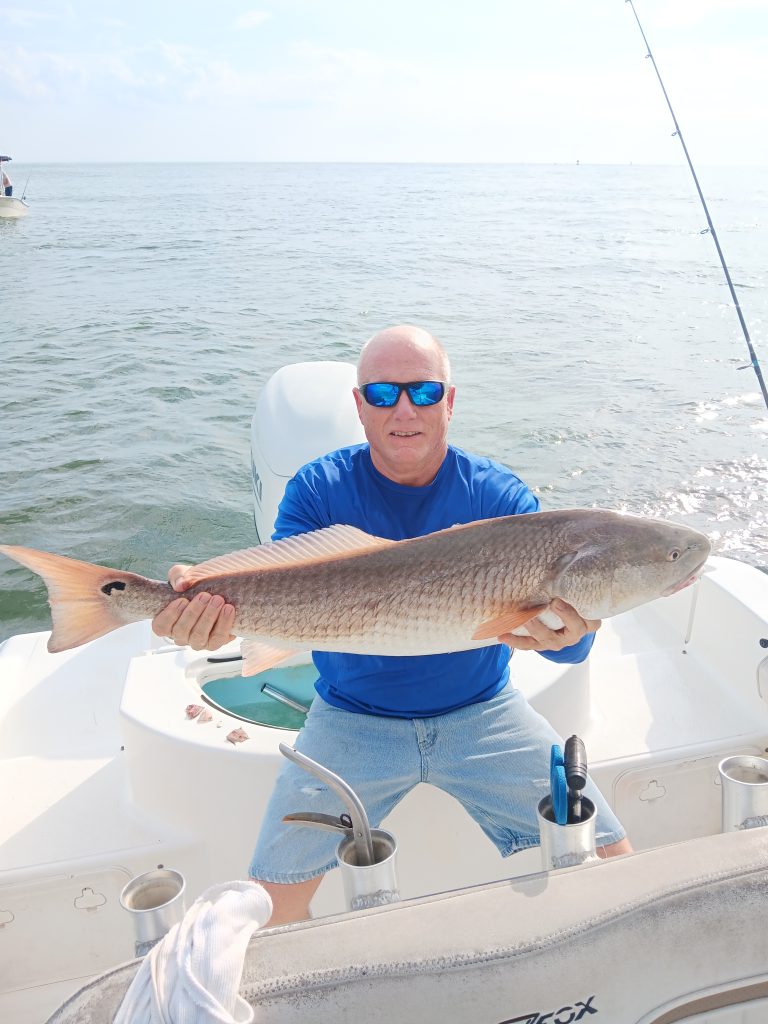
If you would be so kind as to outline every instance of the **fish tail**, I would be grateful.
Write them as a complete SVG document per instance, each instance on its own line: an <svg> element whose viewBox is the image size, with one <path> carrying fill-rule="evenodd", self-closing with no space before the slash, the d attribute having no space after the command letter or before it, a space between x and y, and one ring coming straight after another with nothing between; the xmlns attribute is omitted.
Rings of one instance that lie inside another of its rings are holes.
<svg viewBox="0 0 768 1024"><path fill-rule="evenodd" d="M134 619L110 601L110 595L117 584L117 590L124 590L129 582L143 579L134 574L25 547L0 545L0 552L41 576L47 588L53 623L52 633L47 645L49 652L56 653L68 650L104 635Z"/></svg>

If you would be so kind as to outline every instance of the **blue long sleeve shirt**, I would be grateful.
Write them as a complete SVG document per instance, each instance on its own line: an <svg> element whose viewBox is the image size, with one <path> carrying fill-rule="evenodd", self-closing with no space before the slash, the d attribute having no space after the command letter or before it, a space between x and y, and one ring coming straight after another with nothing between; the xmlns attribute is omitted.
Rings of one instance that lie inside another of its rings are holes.
<svg viewBox="0 0 768 1024"><path fill-rule="evenodd" d="M508 467L451 446L435 479L424 487L399 485L375 470L367 443L340 449L303 466L288 484L278 512L273 539L280 539L337 524L351 525L377 536L393 540L417 537L455 525L480 519L538 511L539 501L528 488ZM510 648L502 643L477 649L434 655L412 656L377 656L313 651L313 660L318 672L317 691L329 704L354 712L410 718L432 716L493 697L508 681ZM575 645L556 652L541 652L551 661L573 663L586 659L595 635L590 633Z"/></svg>

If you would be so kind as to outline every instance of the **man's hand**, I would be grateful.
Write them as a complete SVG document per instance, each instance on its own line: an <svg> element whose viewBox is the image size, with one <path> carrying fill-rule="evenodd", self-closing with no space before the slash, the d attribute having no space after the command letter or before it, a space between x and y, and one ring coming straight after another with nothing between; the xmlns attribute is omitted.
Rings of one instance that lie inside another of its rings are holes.
<svg viewBox="0 0 768 1024"><path fill-rule="evenodd" d="M226 603L223 597L202 592L196 595L191 601L185 598L178 598L165 607L152 621L152 629L158 636L169 637L180 646L190 645L194 650L215 650L235 638L232 631L235 615L235 607ZM190 585L185 574L190 567L185 565L174 565L169 572L169 582L175 591L184 592Z"/></svg>
<svg viewBox="0 0 768 1024"><path fill-rule="evenodd" d="M558 651L576 644L588 633L595 632L602 624L601 620L584 620L573 607L560 599L555 599L548 608L562 619L563 625L561 629L553 630L544 625L538 617L529 620L525 626L531 636L519 636L509 633L499 636L498 640L514 649L540 651Z"/></svg>

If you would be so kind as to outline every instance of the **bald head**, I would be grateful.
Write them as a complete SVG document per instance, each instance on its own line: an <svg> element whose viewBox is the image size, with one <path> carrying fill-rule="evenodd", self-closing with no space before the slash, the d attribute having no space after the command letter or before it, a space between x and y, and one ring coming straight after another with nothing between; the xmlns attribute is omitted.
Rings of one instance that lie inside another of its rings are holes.
<svg viewBox="0 0 768 1024"><path fill-rule="evenodd" d="M373 465L382 474L397 483L409 486L425 486L433 481L447 455L447 433L454 406L455 389L450 383L450 366L446 353L440 344L429 332L411 325L400 325L378 332L363 347L358 364L358 388L354 389L355 402L368 442ZM422 381L441 381L448 385L441 400L431 405L416 405L412 398L401 390L394 405L374 406L368 403L360 389L363 385L375 383L407 384Z"/></svg>
<svg viewBox="0 0 768 1024"><path fill-rule="evenodd" d="M400 365L405 366L417 362L432 367L431 374L421 379L436 379L450 383L450 364L447 354L438 340L424 329L411 325L400 325L382 330L369 339L362 348L358 363L358 385L379 380L399 380L404 378L398 375L392 376L393 369Z"/></svg>

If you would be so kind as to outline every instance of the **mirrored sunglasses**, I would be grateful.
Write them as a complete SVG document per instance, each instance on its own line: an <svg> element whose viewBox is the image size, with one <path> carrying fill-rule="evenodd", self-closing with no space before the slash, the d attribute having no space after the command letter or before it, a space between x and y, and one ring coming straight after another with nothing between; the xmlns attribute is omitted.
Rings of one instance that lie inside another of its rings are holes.
<svg viewBox="0 0 768 1024"><path fill-rule="evenodd" d="M412 404L419 407L435 405L441 401L445 393L445 383L438 381L419 381L407 383L381 382L369 383L361 386L359 390L368 404L380 408L389 408L396 405L403 391L406 391Z"/></svg>

